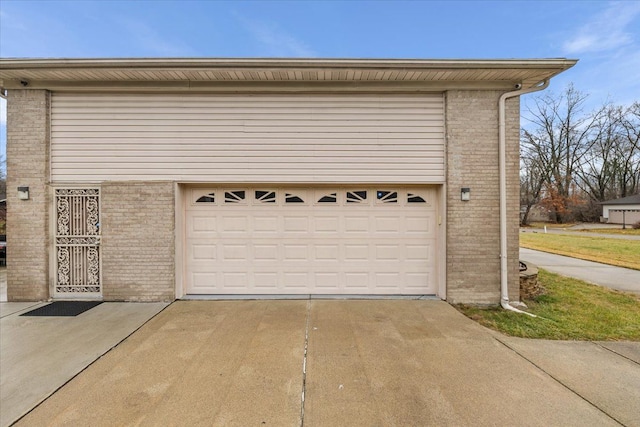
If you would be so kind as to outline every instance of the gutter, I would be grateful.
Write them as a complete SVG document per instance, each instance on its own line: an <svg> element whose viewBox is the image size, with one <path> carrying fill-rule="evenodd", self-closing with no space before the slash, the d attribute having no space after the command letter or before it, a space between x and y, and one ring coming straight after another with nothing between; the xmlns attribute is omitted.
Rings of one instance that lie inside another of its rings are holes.
<svg viewBox="0 0 640 427"><path fill-rule="evenodd" d="M549 85L549 77L531 88L521 89L517 86L518 90L505 93L500 96L499 101L499 182L500 204L500 264L501 268L500 283L501 296L500 303L503 309L529 315L533 317L537 316L515 308L509 304L508 288L507 251L507 204L506 200L507 196L506 177L506 118L505 109L506 99L546 89Z"/></svg>

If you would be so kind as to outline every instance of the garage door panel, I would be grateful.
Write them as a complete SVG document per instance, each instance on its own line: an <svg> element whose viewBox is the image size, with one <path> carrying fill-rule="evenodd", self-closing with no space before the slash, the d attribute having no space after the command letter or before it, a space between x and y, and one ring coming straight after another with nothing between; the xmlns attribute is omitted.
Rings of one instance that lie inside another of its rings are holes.
<svg viewBox="0 0 640 427"><path fill-rule="evenodd" d="M283 230L285 234L293 234L291 233L300 234L307 234L309 231L309 220L308 216L303 216L286 216L284 219L284 226Z"/></svg>
<svg viewBox="0 0 640 427"><path fill-rule="evenodd" d="M258 272L254 274L254 279L255 281L254 286L258 294L259 293L265 292L268 293L278 290L279 278L278 272L274 271L272 272Z"/></svg>
<svg viewBox="0 0 640 427"><path fill-rule="evenodd" d="M253 261L256 262L270 262L278 260L278 244L253 244L253 254L254 252Z"/></svg>
<svg viewBox="0 0 640 427"><path fill-rule="evenodd" d="M206 290L214 288L217 286L217 273L208 273L192 272L190 276L194 290Z"/></svg>
<svg viewBox="0 0 640 427"><path fill-rule="evenodd" d="M279 228L279 217L276 215L265 216L261 214L253 217L253 231L256 235L260 235L264 234L268 235L273 234L278 232Z"/></svg>
<svg viewBox="0 0 640 427"><path fill-rule="evenodd" d="M283 283L285 292L293 290L301 291L306 292L309 282L309 273L302 271L285 271L282 276L283 276Z"/></svg>
<svg viewBox="0 0 640 427"><path fill-rule="evenodd" d="M215 202L197 203L202 194L227 194L224 188L204 189L192 188L186 207L186 289L189 294L435 294L437 287L435 280L435 216L426 200L434 198L435 189L393 189L393 203L381 203L377 196L380 188L362 187L313 190L265 188L259 192L249 188L233 188L233 192L244 191L246 204L227 203L224 197L216 197ZM263 197L273 189L276 201L268 205L252 203L253 198ZM410 196L423 198L425 202L408 202ZM289 202L297 196L304 202ZM318 202L326 196L325 202Z"/></svg>
<svg viewBox="0 0 640 427"><path fill-rule="evenodd" d="M238 261L249 262L249 249L247 244L222 244L222 254L223 261Z"/></svg>
<svg viewBox="0 0 640 427"><path fill-rule="evenodd" d="M208 232L216 232L217 228L217 219L209 217L199 217L195 216L190 223L190 229L192 237L195 233Z"/></svg>
<svg viewBox="0 0 640 427"><path fill-rule="evenodd" d="M217 256L217 246L214 244L199 244L195 243L191 245L192 255L192 259L196 261L207 260L215 260Z"/></svg>
<svg viewBox="0 0 640 427"><path fill-rule="evenodd" d="M335 261L339 254L340 249L339 245L335 244L323 244L322 243L314 245L315 253L315 259L319 261Z"/></svg>
<svg viewBox="0 0 640 427"><path fill-rule="evenodd" d="M296 244L283 244L283 262L294 261L307 261L309 258L308 245Z"/></svg>
<svg viewBox="0 0 640 427"><path fill-rule="evenodd" d="M370 257L370 245L366 244L358 243L348 243L344 245L344 261L357 261L368 260Z"/></svg>
<svg viewBox="0 0 640 427"><path fill-rule="evenodd" d="M318 272L314 273L314 290L324 291L326 293L331 292L331 293L335 292L339 290L338 285L341 281L339 272L335 271L331 272Z"/></svg>
<svg viewBox="0 0 640 427"><path fill-rule="evenodd" d="M404 224L406 228L406 232L417 235L434 236L435 231L433 227L434 220L432 216L421 216L407 215Z"/></svg>
<svg viewBox="0 0 640 427"><path fill-rule="evenodd" d="M319 216L313 218L313 222L314 226L313 232L317 234L320 233L324 235L334 235L340 232L340 219L336 216Z"/></svg>
<svg viewBox="0 0 640 427"><path fill-rule="evenodd" d="M425 244L417 245L413 244L411 245L406 245L406 251L405 260L408 262L414 261L418 262L422 262L425 260L430 260L430 245Z"/></svg>
<svg viewBox="0 0 640 427"><path fill-rule="evenodd" d="M374 231L380 234L389 234L396 235L401 229L402 224L399 223L397 215L392 216L378 216L374 218L374 222L375 226Z"/></svg>
<svg viewBox="0 0 640 427"><path fill-rule="evenodd" d="M344 233L348 234L365 233L369 233L370 227L370 219L368 215L363 214L361 215L349 215L345 216L344 221Z"/></svg>
<svg viewBox="0 0 640 427"><path fill-rule="evenodd" d="M222 217L220 233L245 233L249 229L248 227L249 219L244 215L231 215Z"/></svg>
<svg viewBox="0 0 640 427"><path fill-rule="evenodd" d="M226 271L228 272L222 272L222 286L226 289L230 289L236 292L240 292L240 291L245 289L249 289L249 273L241 271L232 272Z"/></svg>

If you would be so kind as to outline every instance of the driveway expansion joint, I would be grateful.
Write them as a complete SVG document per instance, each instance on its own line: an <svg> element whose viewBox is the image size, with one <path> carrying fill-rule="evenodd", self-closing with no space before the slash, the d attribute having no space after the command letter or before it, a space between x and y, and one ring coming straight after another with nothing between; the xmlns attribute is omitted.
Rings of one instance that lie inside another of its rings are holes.
<svg viewBox="0 0 640 427"><path fill-rule="evenodd" d="M494 336L494 339L507 348L512 351L520 357L551 378L563 387L571 392L609 418L620 425L624 426L626 425L601 408L593 402L564 383L560 379L553 375L518 351L507 343L496 336Z"/></svg>
<svg viewBox="0 0 640 427"><path fill-rule="evenodd" d="M640 366L640 363L637 361L606 346L597 342L595 342L591 341L591 343L605 350L625 359L635 364Z"/></svg>
<svg viewBox="0 0 640 427"><path fill-rule="evenodd" d="M304 426L305 395L306 390L307 354L309 338L309 326L310 320L311 300L307 300L307 309L305 327L305 338L303 355L302 378L301 406L300 421L300 427Z"/></svg>

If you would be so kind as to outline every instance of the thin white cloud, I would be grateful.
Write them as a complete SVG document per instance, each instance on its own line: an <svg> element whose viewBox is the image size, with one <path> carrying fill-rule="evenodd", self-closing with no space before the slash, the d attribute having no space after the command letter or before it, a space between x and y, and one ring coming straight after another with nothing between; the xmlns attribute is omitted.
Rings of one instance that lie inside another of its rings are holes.
<svg viewBox="0 0 640 427"><path fill-rule="evenodd" d="M267 56L292 57L303 57L310 58L318 56L316 52L305 43L284 30L277 23L252 20L246 18L236 13L235 15L240 22L243 28L251 34L264 48Z"/></svg>
<svg viewBox="0 0 640 427"><path fill-rule="evenodd" d="M600 14L594 17L581 27L578 30L574 35L564 42L563 47L564 51L568 54L578 54L609 51L628 45L634 42L633 35L628 28L640 14L640 2L631 1L629 2L613 2Z"/></svg>

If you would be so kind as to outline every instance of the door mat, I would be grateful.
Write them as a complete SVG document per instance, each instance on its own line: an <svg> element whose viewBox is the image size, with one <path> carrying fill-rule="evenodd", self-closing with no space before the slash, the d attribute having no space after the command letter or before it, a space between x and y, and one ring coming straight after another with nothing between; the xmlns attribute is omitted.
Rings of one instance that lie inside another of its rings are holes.
<svg viewBox="0 0 640 427"><path fill-rule="evenodd" d="M76 316L102 303L102 301L57 301L35 309L25 313L21 314L21 316Z"/></svg>

